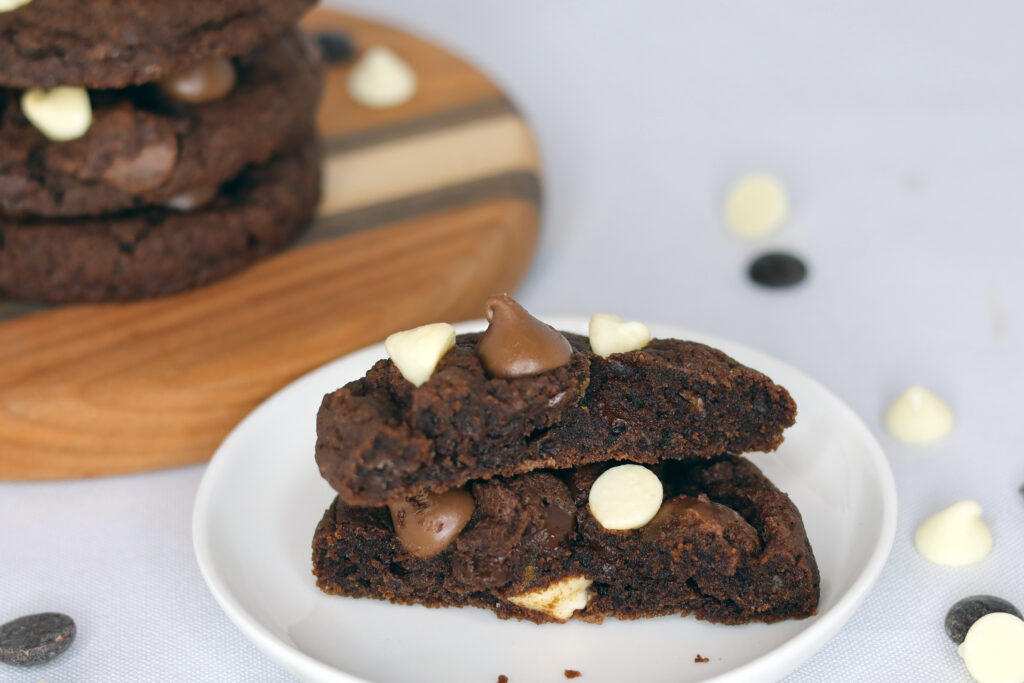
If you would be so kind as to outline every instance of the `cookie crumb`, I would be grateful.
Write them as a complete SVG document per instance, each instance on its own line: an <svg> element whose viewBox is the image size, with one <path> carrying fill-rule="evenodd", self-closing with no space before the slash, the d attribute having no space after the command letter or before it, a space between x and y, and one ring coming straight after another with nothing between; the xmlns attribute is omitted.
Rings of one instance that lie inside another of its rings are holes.
<svg viewBox="0 0 1024 683"><path fill-rule="evenodd" d="M709 661L709 659L710 658L704 657L698 653L695 657L694 660L695 663L705 663Z"/></svg>
<svg viewBox="0 0 1024 683"><path fill-rule="evenodd" d="M565 669L564 674L565 678L569 679L573 679L578 678L582 675L580 671L571 669Z"/></svg>
<svg viewBox="0 0 1024 683"><path fill-rule="evenodd" d="M497 683L507 683L509 682L509 678L505 675L499 675L497 679Z"/></svg>

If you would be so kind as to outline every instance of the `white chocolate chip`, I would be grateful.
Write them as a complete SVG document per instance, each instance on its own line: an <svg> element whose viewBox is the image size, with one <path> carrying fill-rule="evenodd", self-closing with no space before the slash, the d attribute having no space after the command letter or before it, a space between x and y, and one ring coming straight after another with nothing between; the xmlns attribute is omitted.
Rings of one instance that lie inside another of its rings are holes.
<svg viewBox="0 0 1024 683"><path fill-rule="evenodd" d="M954 422L952 411L943 401L926 389L918 385L913 385L904 391L888 408L885 417L885 425L888 432L895 437L907 443L920 444L938 440L948 435L952 429Z"/></svg>
<svg viewBox="0 0 1024 683"><path fill-rule="evenodd" d="M589 340L594 353L605 358L614 353L622 353L642 349L650 342L651 336L649 328L641 322L624 322L620 316L606 313L596 313L591 316L589 324Z"/></svg>
<svg viewBox="0 0 1024 683"><path fill-rule="evenodd" d="M597 477L590 490L589 499L590 512L603 527L610 530L623 530L640 528L650 522L660 509L663 498L663 487L659 478L648 468L634 464L625 464L610 468Z"/></svg>
<svg viewBox="0 0 1024 683"><path fill-rule="evenodd" d="M775 177L765 174L751 174L743 177L730 189L725 202L724 211L726 223L733 233L741 237L749 239L764 237L779 228L786 219L788 210L788 200L784 187Z"/></svg>
<svg viewBox="0 0 1024 683"><path fill-rule="evenodd" d="M968 631L963 643L958 647L958 652L963 659L971 676L979 683L1017 683L1024 682L1024 621L1014 615L1006 613L989 613L976 621Z"/></svg>
<svg viewBox="0 0 1024 683"><path fill-rule="evenodd" d="M392 51L384 46L374 46L367 51L353 68L348 79L348 93L358 103L369 108L380 109L398 106L410 100L416 92L418 80L412 68Z"/></svg>
<svg viewBox="0 0 1024 683"><path fill-rule="evenodd" d="M455 328L447 323L433 323L390 335L385 342L386 351L402 375L416 386L420 386L430 378L438 362L455 343Z"/></svg>
<svg viewBox="0 0 1024 683"><path fill-rule="evenodd" d="M12 11L30 3L33 0L0 0L0 13Z"/></svg>
<svg viewBox="0 0 1024 683"><path fill-rule="evenodd" d="M981 519L981 508L975 501L965 500L957 503L929 517L917 529L914 539L915 547L922 556L933 562L948 566L962 566L977 563L989 554L993 544L991 532Z"/></svg>
<svg viewBox="0 0 1024 683"><path fill-rule="evenodd" d="M26 118L49 139L59 142L72 140L83 136L88 130L92 121L92 112L88 92L82 87L60 86L49 90L34 89L26 90L21 96L21 108Z"/></svg>
<svg viewBox="0 0 1024 683"><path fill-rule="evenodd" d="M567 620L575 611L586 607L589 597L588 590L593 581L580 575L565 578L555 582L542 589L515 596L509 598L510 602L524 608L545 613L561 621Z"/></svg>
<svg viewBox="0 0 1024 683"><path fill-rule="evenodd" d="M170 198L164 204L165 207L172 210L182 212L191 212L208 204L218 195L218 187L212 187L189 191L181 193Z"/></svg>

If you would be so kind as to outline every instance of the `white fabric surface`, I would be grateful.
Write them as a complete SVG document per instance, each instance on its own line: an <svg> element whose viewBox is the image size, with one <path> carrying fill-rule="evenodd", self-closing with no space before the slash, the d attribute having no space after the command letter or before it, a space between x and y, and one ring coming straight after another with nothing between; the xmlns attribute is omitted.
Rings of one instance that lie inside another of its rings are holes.
<svg viewBox="0 0 1024 683"><path fill-rule="evenodd" d="M1024 422L1017 413L1024 397L1024 285L1020 199L1024 168L1024 45L1018 36L1024 13L1019 4L754 2L645 3L522 0L512 3L391 0L359 0L347 4L438 38L494 74L526 112L538 133L546 168L545 234L535 267L519 294L529 309L570 315L609 310L631 319L667 322L724 336L778 356L823 382L851 405L880 437L895 472L900 498L900 522L892 555L874 591L848 626L787 681L969 681L941 625L946 609L960 597L985 591L1024 606L1024 498ZM220 611L204 586L191 553L190 505L203 467L91 481L0 485L0 622L34 611L59 610L76 617L79 641L60 659L31 671L0 668L2 681L287 681L290 677L248 643ZM976 566L951 570L930 564L916 554L911 541L916 525L934 511L965 497L980 501L997 543L991 556ZM778 173L791 191L793 218L779 235L754 245L737 241L721 225L718 206L731 179L754 169ZM959 420L951 438L930 448L900 445L882 432L881 415L889 400L916 381L949 400ZM748 284L743 271L751 255L770 246L804 254L811 269L807 283L789 292L768 292Z"/></svg>

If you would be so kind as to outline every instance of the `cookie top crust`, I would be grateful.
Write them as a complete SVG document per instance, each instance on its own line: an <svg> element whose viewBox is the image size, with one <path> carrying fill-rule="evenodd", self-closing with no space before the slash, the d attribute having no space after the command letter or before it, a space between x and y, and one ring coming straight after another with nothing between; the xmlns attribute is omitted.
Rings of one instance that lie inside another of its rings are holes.
<svg viewBox="0 0 1024 683"><path fill-rule="evenodd" d="M304 13L315 4L315 0L233 0L168 2L164 0L33 0L10 12L0 12L0 85L17 88L48 88L62 85L109 89L158 81L210 56L229 57L245 54L297 22Z"/></svg>

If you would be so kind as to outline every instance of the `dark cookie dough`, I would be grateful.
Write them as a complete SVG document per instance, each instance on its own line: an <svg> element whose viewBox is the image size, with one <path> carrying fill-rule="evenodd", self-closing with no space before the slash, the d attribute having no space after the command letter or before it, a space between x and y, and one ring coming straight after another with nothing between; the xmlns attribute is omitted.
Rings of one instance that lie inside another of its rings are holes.
<svg viewBox="0 0 1024 683"><path fill-rule="evenodd" d="M782 442L782 430L794 423L796 406L787 392L764 375L742 365L716 349L696 343L670 339L655 339L644 349L603 358L592 353L586 337L566 334L574 350L569 365L534 376L509 380L489 378L474 350L479 334L460 335L454 348L443 357L432 377L419 388L406 381L390 360L380 360L365 376L324 397L317 419L316 459L322 474L349 505L377 505L423 490L442 491L475 479L512 475L544 467L565 468L615 458L653 464L664 458L706 458L728 453L775 450Z"/></svg>
<svg viewBox="0 0 1024 683"><path fill-rule="evenodd" d="M72 618L60 613L40 613L21 617L0 626L0 662L20 666L26 666L46 662L62 654L72 643L76 634L76 625Z"/></svg>
<svg viewBox="0 0 1024 683"><path fill-rule="evenodd" d="M16 10L0 13L0 85L23 88L69 85L108 89L159 81L207 57L244 55L297 22L316 0L230 0L169 2L165 0L34 0Z"/></svg>
<svg viewBox="0 0 1024 683"><path fill-rule="evenodd" d="M316 143L306 142L298 150L280 156L261 166L253 167L223 187L220 194L205 208L186 214L164 209L146 209L111 217L92 219L17 221L0 218L0 299L58 302L121 300L153 297L188 289L225 277L282 248L310 224L319 195L320 160Z"/></svg>
<svg viewBox="0 0 1024 683"><path fill-rule="evenodd" d="M319 523L313 541L313 566L319 587L327 593L438 606L472 605L492 609L501 617L524 619L540 623L556 620L547 614L516 605L508 598L542 588L562 578L582 575L593 580L587 607L573 616L596 623L606 617L635 618L679 613L728 624L807 617L815 612L819 595L819 574L799 513L786 495L775 488L752 463L736 455L654 467L668 492L661 513L644 528L611 532L595 522L586 505L590 482L613 462L593 465L574 471L536 472L470 484L477 506L469 523L449 547L426 561L406 551L396 537L387 508L351 507L336 499Z"/></svg>
<svg viewBox="0 0 1024 683"><path fill-rule="evenodd" d="M163 94L156 85L92 93L94 121L84 137L65 143L52 142L27 121L20 110L20 91L0 89L0 213L10 217L70 217L104 214L151 205L162 205L182 193L213 189L237 175L246 165L263 163L279 151L295 146L310 135L321 90L322 74L315 44L301 31L291 30L251 54L235 59L239 81L226 97L199 106L178 102Z"/></svg>

